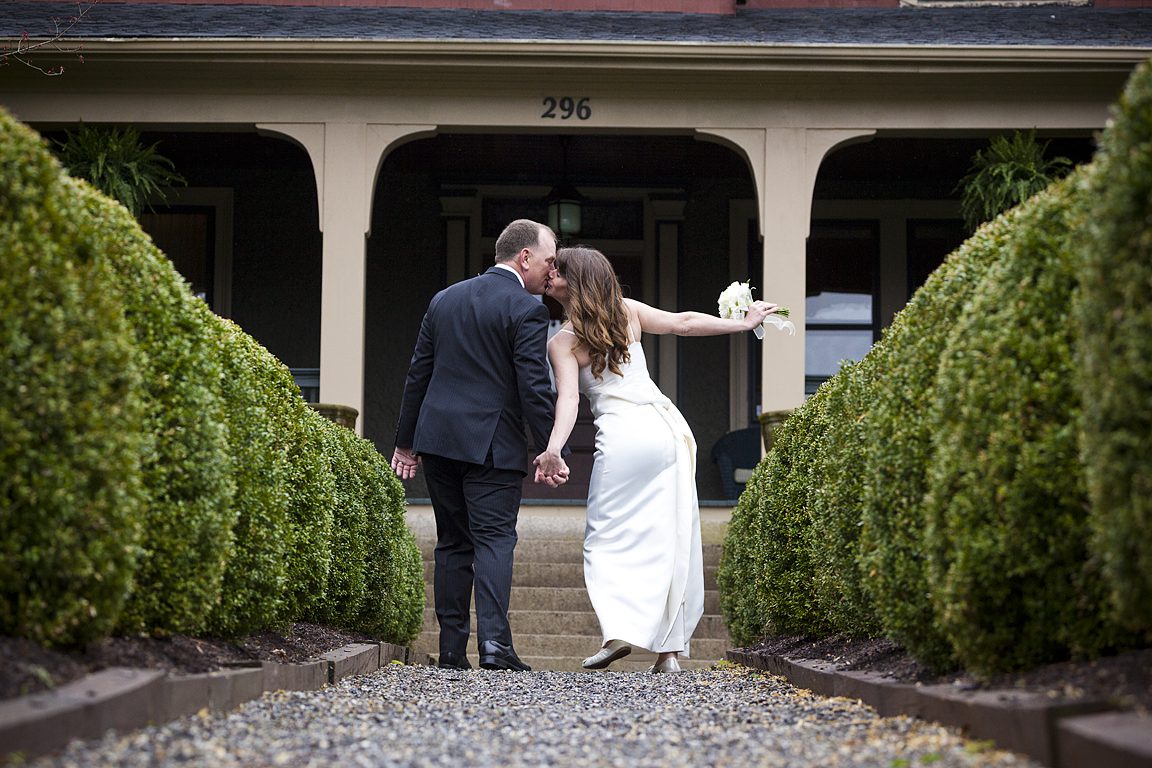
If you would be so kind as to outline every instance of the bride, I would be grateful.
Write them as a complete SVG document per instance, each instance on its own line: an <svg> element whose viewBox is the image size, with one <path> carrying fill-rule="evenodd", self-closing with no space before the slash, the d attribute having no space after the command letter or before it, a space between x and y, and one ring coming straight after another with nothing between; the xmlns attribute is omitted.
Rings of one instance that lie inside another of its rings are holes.
<svg viewBox="0 0 1152 768"><path fill-rule="evenodd" d="M689 656L689 642L703 611L703 570L696 485L696 447L692 432L678 410L651 380L639 340L641 333L705 336L735 333L758 327L777 305L754 301L744 319L727 319L696 312L670 313L624 297L612 266L601 252L584 246L560 249L555 263L557 274L547 292L563 306L567 322L549 343L548 352L557 387L556 418L547 448L536 460L538 465L559 456L576 422L580 392L588 396L597 429L594 461L590 479L584 547L584 568L587 590L600 623L604 643L601 649L582 663L586 669L601 669L629 654L634 646L659 654L652 672L679 672L678 656Z"/></svg>

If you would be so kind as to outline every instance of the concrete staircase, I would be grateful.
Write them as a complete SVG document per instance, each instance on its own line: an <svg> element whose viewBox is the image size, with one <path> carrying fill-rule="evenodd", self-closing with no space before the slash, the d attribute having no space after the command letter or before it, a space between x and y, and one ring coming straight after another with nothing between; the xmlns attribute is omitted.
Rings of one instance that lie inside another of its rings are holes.
<svg viewBox="0 0 1152 768"><path fill-rule="evenodd" d="M580 671L581 660L595 652L602 643L599 626L584 586L582 553L585 509L581 506L525 506L520 512L510 611L510 620L516 649L521 658L535 670ZM705 613L692 639L692 658L680 662L687 669L706 668L722 659L731 645L720 612L715 578L724 533L730 512L729 508L706 508L702 510L702 534L705 569ZM435 617L432 586L435 525L430 506L409 505L407 519L421 549L424 562L426 605L423 630L413 645L417 660L438 655L438 629ZM637 651L610 666L611 670L644 671L655 662L655 654ZM468 652L473 667L478 667L474 612Z"/></svg>

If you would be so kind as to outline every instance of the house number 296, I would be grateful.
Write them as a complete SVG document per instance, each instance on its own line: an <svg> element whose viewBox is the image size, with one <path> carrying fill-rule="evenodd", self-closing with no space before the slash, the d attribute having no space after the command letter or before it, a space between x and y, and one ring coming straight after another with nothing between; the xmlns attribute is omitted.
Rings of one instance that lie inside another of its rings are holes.
<svg viewBox="0 0 1152 768"><path fill-rule="evenodd" d="M580 120L586 120L590 118L592 113L589 97L578 98L567 96L561 97L545 96L542 102L544 109L541 118L566 120L574 118Z"/></svg>

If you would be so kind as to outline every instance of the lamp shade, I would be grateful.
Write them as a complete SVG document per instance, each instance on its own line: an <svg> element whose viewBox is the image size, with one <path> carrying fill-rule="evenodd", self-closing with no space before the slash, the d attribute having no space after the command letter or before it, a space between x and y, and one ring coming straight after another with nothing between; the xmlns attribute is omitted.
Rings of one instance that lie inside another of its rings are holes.
<svg viewBox="0 0 1152 768"><path fill-rule="evenodd" d="M548 224L558 236L562 237L579 234L581 229L582 205L584 198L572 185L560 185L553 188L547 198Z"/></svg>

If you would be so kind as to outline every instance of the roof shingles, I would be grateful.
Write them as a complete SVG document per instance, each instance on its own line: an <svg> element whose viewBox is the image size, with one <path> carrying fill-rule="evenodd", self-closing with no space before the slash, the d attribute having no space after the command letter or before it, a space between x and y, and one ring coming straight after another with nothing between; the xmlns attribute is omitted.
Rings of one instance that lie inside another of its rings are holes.
<svg viewBox="0 0 1152 768"><path fill-rule="evenodd" d="M892 8L743 10L732 15L700 14L601 12L503 11L443 9L142 3L107 4L95 5L69 37L82 38L206 38L346 40L434 40L479 41L502 40L805 45L904 46L1029 46L1085 48L1152 47L1152 9L1100 9L1080 7L976 8ZM53 16L66 19L76 13L75 3L0 2L0 37L17 37L26 30L33 36L47 35Z"/></svg>

